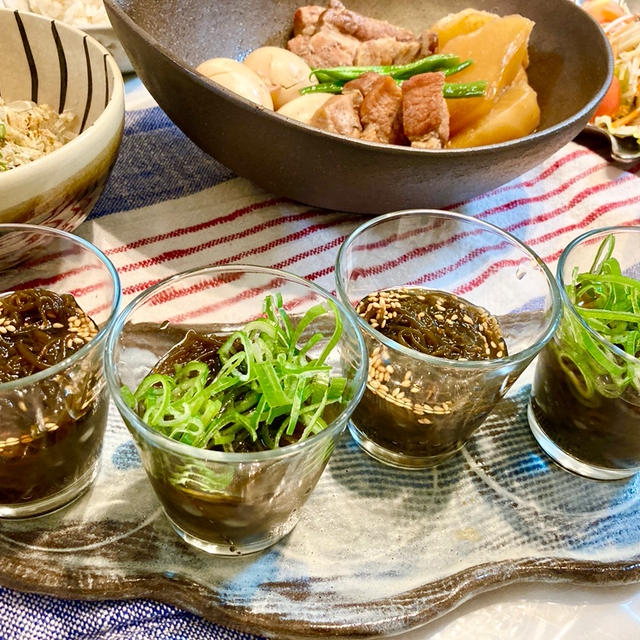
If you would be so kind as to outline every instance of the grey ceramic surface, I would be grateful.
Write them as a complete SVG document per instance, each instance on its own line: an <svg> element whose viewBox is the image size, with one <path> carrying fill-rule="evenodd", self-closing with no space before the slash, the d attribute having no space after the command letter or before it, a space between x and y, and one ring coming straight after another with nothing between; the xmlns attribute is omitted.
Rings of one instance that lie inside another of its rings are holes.
<svg viewBox="0 0 640 640"><path fill-rule="evenodd" d="M315 206L376 214L402 208L448 206L495 187L528 170L573 138L586 124L609 83L612 68L609 48L599 27L581 9L568 0L440 0L389 2L348 1L347 7L384 19L419 32L447 13L471 6L504 14L518 12L536 21L530 45L530 82L537 91L543 115L538 132L515 141L468 150L420 150L347 139L302 125L263 109L203 79L192 68L209 57L222 56L241 59L251 50L265 44L284 45L291 29L293 13L300 0L223 0L213 3L190 0L178 3L167 0L105 0L110 19L139 76L167 114L192 140L238 174L249 178L265 189Z"/></svg>
<svg viewBox="0 0 640 640"><path fill-rule="evenodd" d="M91 491L70 507L50 516L22 522L0 522L0 584L75 599L151 597L181 606L224 624L273 637L291 638L366 637L399 632L436 618L476 594L511 583L526 581L618 584L640 580L640 475L625 481L604 483L572 476L554 465L538 448L526 425L527 388L503 401L479 432L456 457L433 471L401 471L380 465L364 454L345 436L305 508L297 528L283 541L265 552L243 558L214 558L185 546L168 525L141 466L133 443L115 411L111 414L99 476Z"/></svg>

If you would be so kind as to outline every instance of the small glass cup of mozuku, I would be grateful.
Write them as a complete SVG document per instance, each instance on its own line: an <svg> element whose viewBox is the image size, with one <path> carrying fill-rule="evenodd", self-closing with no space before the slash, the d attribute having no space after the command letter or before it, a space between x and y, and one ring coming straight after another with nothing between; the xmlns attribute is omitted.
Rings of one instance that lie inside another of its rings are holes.
<svg viewBox="0 0 640 640"><path fill-rule="evenodd" d="M149 479L173 528L188 543L214 555L240 555L259 551L276 543L293 529L363 391L366 374L366 352L360 332L344 306L323 289L292 274L259 266L232 265L197 269L173 276L142 293L121 313L110 335L106 352L107 380L115 402L137 445Z"/></svg>
<svg viewBox="0 0 640 640"><path fill-rule="evenodd" d="M89 488L97 475L107 419L109 400L103 368L103 356L107 333L115 321L120 297L120 283L114 266L94 245L75 235L41 226L21 224L0 224L0 255L8 255L12 247L23 260L19 266L0 269L0 518L23 518L43 515L71 503Z"/></svg>
<svg viewBox="0 0 640 640"><path fill-rule="evenodd" d="M412 210L388 214L366 222L354 231L339 250L336 266L337 294L351 310L367 343L369 359L368 381L362 399L351 418L350 433L365 452L383 463L402 468L422 468L436 465L455 454L475 432L497 403L550 338L557 324L561 309L558 288L551 273L535 253L511 235L490 224L462 214L432 210Z"/></svg>
<svg viewBox="0 0 640 640"><path fill-rule="evenodd" d="M528 415L531 429L540 446L559 464L572 472L595 479L612 480L628 477L640 470L640 227L615 227L590 231L577 238L564 250L557 267L557 279L560 286L564 311L557 333L539 356Z"/></svg>

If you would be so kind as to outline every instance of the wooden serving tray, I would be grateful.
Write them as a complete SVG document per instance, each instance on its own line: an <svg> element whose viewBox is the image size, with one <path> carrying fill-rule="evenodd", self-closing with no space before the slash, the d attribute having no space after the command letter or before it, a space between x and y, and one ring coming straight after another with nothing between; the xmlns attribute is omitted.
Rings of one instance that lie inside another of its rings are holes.
<svg viewBox="0 0 640 640"><path fill-rule="evenodd" d="M397 633L434 619L475 594L514 582L533 581L617 584L640 581L640 474L626 481L604 483L580 478L559 469L541 452L529 432L526 420L527 387L502 402L473 440L455 458L435 470L405 472L388 468L365 456L346 434L303 512L301 521L289 537L269 550L243 558L215 558L186 546L170 528L148 483L132 440L113 408L98 478L93 488L73 505L55 514L26 521L0 523L0 584L17 589L80 599L150 597L188 609L216 622L254 633L283 638L343 636L360 637Z"/></svg>

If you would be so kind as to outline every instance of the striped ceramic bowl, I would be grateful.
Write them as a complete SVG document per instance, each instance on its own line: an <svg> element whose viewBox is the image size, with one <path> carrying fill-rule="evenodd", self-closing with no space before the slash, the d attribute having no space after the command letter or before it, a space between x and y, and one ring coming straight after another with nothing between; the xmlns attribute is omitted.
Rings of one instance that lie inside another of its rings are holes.
<svg viewBox="0 0 640 640"><path fill-rule="evenodd" d="M121 73L109 52L92 37L67 25L48 18L16 10L0 9L0 96L7 104L21 99L49 105L58 112L71 111L75 117L73 124L77 136L55 151L34 161L0 173L0 222L20 222L43 225L72 231L87 217L102 191L115 161L121 143L124 115L124 91ZM17 247L0 247L0 267L6 266L9 251L15 261Z"/></svg>
<svg viewBox="0 0 640 640"><path fill-rule="evenodd" d="M70 3L60 3L53 5L40 2L36 4L30 0L0 0L0 8L17 9L50 16L66 22L90 35L103 45L112 54L122 73L131 73L133 69L121 43L115 34L109 20L105 16L103 21L89 22L86 17L81 17L74 11L72 19L66 20L60 16L66 14L65 9Z"/></svg>

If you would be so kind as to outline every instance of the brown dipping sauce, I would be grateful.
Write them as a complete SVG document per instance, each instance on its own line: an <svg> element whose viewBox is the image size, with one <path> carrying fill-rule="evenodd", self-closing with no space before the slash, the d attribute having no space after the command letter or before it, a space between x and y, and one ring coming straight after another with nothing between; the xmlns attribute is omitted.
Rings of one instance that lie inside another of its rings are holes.
<svg viewBox="0 0 640 640"><path fill-rule="evenodd" d="M431 370L419 360L404 356L378 343L370 351L367 388L354 414L354 423L375 443L388 450L409 456L436 457L450 454L459 449L492 409L500 392L496 385L488 387L480 377L474 382L475 372L447 367L445 360L441 369ZM399 288L374 292L360 301L356 310L372 327L395 342L417 352L448 360L467 361L489 360L506 357L507 348L497 319L486 310L450 293L419 288ZM459 407L468 404L471 392L475 395L471 410L459 411Z"/></svg>
<svg viewBox="0 0 640 640"><path fill-rule="evenodd" d="M36 501L57 494L93 468L99 455L107 414L107 399L99 392L102 388L101 359L88 357L58 372L14 389L0 389L0 411L3 417L0 423L0 505L16 505ZM46 370L72 355L93 339L98 332L98 327L78 305L73 296L38 288L18 291L0 297L0 383L9 383Z"/></svg>

